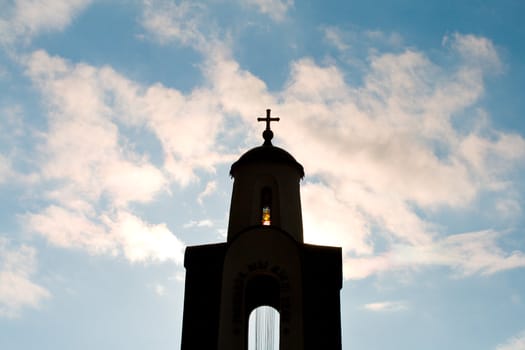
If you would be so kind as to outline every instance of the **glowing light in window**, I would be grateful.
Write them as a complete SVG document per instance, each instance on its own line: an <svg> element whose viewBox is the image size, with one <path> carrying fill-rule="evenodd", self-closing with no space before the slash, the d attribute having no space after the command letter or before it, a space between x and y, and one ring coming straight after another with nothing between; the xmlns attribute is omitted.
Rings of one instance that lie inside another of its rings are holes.
<svg viewBox="0 0 525 350"><path fill-rule="evenodd" d="M262 210L262 225L266 225L267 226L271 225L271 217L270 208L269 206L265 206Z"/></svg>

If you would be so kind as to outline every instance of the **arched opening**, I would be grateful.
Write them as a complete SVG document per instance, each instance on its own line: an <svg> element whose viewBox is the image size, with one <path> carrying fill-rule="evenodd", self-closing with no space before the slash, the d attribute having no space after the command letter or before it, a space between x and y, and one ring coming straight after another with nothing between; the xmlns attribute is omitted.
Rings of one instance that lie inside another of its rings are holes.
<svg viewBox="0 0 525 350"><path fill-rule="evenodd" d="M268 187L264 187L261 192L261 224L267 226L271 225L272 223L271 211L272 209L272 192L270 188Z"/></svg>
<svg viewBox="0 0 525 350"><path fill-rule="evenodd" d="M248 341L247 348L250 350L270 350L279 349L280 317L279 309L280 289L279 281L275 275L264 273L256 273L248 280L245 291L246 295L246 312L249 312L248 318L248 326L246 330L248 333Z"/></svg>
<svg viewBox="0 0 525 350"><path fill-rule="evenodd" d="M248 336L248 350L275 350L279 349L280 316L278 311L273 307L264 305L256 308L251 313L249 317Z"/></svg>

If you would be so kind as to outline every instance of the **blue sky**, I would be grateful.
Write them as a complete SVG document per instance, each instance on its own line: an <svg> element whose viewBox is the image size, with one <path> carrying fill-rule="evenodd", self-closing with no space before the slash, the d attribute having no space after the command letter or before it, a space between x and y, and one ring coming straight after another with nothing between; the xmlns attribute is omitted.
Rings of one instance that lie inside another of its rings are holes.
<svg viewBox="0 0 525 350"><path fill-rule="evenodd" d="M180 347L184 276L184 246L224 241L232 185L228 167L245 151L262 143L262 126L255 121L268 107L282 120L274 126L275 144L289 150L306 169L301 191L306 242L342 246L344 256L342 302L343 349L458 349L525 350L525 232L524 217L525 99L525 26L521 23L525 5L522 1L316 1L270 0L150 1L29 0L0 2L0 318L0 349L172 349Z"/></svg>

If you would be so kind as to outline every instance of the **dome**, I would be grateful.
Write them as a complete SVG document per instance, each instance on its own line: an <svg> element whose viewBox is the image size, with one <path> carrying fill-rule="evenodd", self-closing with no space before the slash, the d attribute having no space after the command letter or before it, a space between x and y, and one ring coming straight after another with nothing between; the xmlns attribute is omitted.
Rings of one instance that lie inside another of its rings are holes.
<svg viewBox="0 0 525 350"><path fill-rule="evenodd" d="M240 165L241 166L246 164L263 163L274 163L287 164L296 169L298 172L301 178L304 177L304 170L302 165L298 163L292 155L286 151L278 147L276 147L270 144L266 144L252 149L243 154L231 167L230 174L232 177Z"/></svg>

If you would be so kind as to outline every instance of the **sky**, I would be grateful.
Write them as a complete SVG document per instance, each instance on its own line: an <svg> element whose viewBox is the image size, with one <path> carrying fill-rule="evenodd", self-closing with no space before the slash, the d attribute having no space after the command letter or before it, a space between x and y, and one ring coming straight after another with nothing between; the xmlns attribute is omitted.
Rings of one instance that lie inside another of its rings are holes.
<svg viewBox="0 0 525 350"><path fill-rule="evenodd" d="M346 1L235 0L186 1L0 0L0 323L0 349L180 349L185 270L183 266L184 247L225 241L232 184L228 168L244 152L261 144L264 125L255 121L269 108L282 120L273 124L274 144L289 151L306 169L301 188L305 242L342 247L344 280L341 296L343 349L525 350L525 117L525 47L524 2L519 0L481 1L350 0Z"/></svg>

